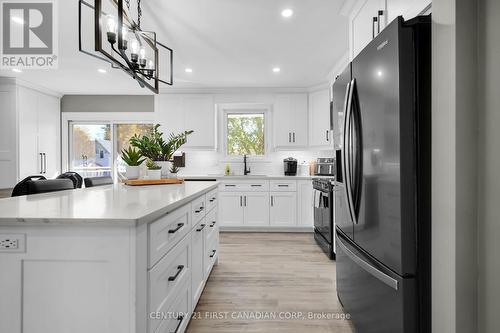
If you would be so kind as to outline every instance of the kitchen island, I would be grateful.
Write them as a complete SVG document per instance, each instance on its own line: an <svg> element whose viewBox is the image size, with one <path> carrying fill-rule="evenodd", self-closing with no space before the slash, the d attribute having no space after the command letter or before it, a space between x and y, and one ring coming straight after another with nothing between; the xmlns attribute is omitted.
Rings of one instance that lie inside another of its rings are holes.
<svg viewBox="0 0 500 333"><path fill-rule="evenodd" d="M121 184L4 199L0 200L0 318L0 332L21 333L43 333L84 332L105 333L184 332L213 266L217 262L218 238L217 204L218 198L218 181L185 182L180 185L164 185L145 187L129 187Z"/></svg>

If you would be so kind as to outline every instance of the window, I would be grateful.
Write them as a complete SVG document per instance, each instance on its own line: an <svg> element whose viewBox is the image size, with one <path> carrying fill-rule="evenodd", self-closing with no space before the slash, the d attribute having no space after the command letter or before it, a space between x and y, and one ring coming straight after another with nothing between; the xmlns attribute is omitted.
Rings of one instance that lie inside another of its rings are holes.
<svg viewBox="0 0 500 333"><path fill-rule="evenodd" d="M265 113L227 113L226 116L227 131L226 146L226 154L229 156L239 156L243 155L256 156L261 156L265 155Z"/></svg>
<svg viewBox="0 0 500 333"><path fill-rule="evenodd" d="M129 147L129 139L135 134L142 135L147 133L153 128L153 124L122 124L100 123L72 123L70 126L70 171L78 172L83 177L108 176L115 176L125 172L125 164L121 158L121 150Z"/></svg>

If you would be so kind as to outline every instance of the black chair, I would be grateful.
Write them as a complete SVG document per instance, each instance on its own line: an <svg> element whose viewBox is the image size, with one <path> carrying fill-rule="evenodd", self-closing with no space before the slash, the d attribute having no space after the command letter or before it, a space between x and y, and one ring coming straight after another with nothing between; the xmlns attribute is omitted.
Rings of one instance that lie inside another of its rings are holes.
<svg viewBox="0 0 500 333"><path fill-rule="evenodd" d="M54 192L66 190L70 190L74 189L73 182L69 179L52 179L50 180L44 180L28 181L28 195L35 194Z"/></svg>
<svg viewBox="0 0 500 333"><path fill-rule="evenodd" d="M36 176L30 176L24 179L17 184L15 186L12 192L11 196L14 197L26 195L30 194L29 193L29 188L28 190L29 182L34 181L38 181L45 180L47 179L43 176L38 175Z"/></svg>
<svg viewBox="0 0 500 333"><path fill-rule="evenodd" d="M84 179L85 187L93 187L107 185L113 184L113 180L111 177L107 176L102 176L104 177L92 177L86 178Z"/></svg>
<svg viewBox="0 0 500 333"><path fill-rule="evenodd" d="M78 173L74 172L65 172L57 177L56 179L71 179L74 185L74 189L81 188L82 188L83 183L83 179Z"/></svg>

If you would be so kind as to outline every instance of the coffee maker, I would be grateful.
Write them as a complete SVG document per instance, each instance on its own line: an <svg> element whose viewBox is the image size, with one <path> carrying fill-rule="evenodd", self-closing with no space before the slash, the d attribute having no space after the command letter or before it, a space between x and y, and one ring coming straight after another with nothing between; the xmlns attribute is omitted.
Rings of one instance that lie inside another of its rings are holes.
<svg viewBox="0 0 500 333"><path fill-rule="evenodd" d="M284 159L284 172L285 176L296 176L297 172L297 160L291 157Z"/></svg>

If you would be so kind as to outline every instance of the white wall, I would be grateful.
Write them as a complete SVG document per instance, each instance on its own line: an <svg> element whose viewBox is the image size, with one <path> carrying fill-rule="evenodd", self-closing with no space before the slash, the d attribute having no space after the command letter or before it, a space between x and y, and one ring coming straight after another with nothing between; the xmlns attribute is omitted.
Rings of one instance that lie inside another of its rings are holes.
<svg viewBox="0 0 500 333"><path fill-rule="evenodd" d="M477 332L477 271L476 267L477 257L477 212L476 205L477 165L476 161L477 139L476 85L477 81L476 60L476 1L464 0L434 0L433 5L433 113L432 192L432 317L432 330L436 333L468 333Z"/></svg>
<svg viewBox="0 0 500 333"><path fill-rule="evenodd" d="M479 107L477 108L479 116L479 154L478 159L479 173L478 201L479 241L479 295L478 300L479 326L478 333L492 333L500 331L500 316L498 312L500 308L500 186L500 62L500 0L479 0L478 30L479 40Z"/></svg>

